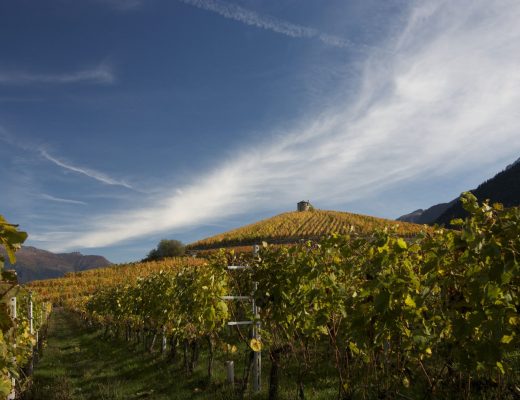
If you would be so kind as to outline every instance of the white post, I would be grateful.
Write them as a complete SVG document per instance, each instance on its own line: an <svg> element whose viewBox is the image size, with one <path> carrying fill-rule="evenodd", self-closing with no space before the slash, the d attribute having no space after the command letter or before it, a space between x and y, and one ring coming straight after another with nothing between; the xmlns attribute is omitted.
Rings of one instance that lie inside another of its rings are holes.
<svg viewBox="0 0 520 400"><path fill-rule="evenodd" d="M228 361L226 362L227 370L227 382L232 386L230 387L234 387L234 361Z"/></svg>
<svg viewBox="0 0 520 400"><path fill-rule="evenodd" d="M167 345L166 328L167 327L163 326L162 333L162 343L161 352L164 353L166 352Z"/></svg>
<svg viewBox="0 0 520 400"><path fill-rule="evenodd" d="M14 320L17 318L17 301L16 297L10 297L10 303L9 301L11 318ZM7 400L14 400L16 397L16 388L15 390L16 383L16 379L13 377L11 377L11 381L12 389L11 393L7 396ZM13 357L13 361L16 365L16 357ZM16 343L12 346L16 348Z"/></svg>
<svg viewBox="0 0 520 400"><path fill-rule="evenodd" d="M17 301L16 297L12 297L10 300L10 305L11 317L12 319L16 319L17 317Z"/></svg>
<svg viewBox="0 0 520 400"><path fill-rule="evenodd" d="M16 398L16 391L15 386L16 382L15 378L13 378L11 379L12 383L12 390L10 394L8 395L6 399L9 400L15 400Z"/></svg>
<svg viewBox="0 0 520 400"><path fill-rule="evenodd" d="M30 295L29 300L29 315L30 333L33 334L34 334L33 321L33 308L32 295Z"/></svg>

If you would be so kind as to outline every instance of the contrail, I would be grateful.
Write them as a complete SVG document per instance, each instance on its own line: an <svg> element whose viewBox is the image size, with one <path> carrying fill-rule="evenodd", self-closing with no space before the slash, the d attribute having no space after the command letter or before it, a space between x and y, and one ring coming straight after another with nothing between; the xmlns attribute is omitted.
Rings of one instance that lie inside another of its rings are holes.
<svg viewBox="0 0 520 400"><path fill-rule="evenodd" d="M352 43L342 38L324 33L316 29L291 23L268 15L262 15L255 12L234 4L219 0L179 0L184 3L198 8L216 13L226 18L238 21L248 25L268 30L295 38L315 38L328 45L342 48L351 46Z"/></svg>
<svg viewBox="0 0 520 400"><path fill-rule="evenodd" d="M67 73L53 74L22 72L18 71L14 72L6 71L0 71L0 84L5 85L47 84L67 84L85 82L83 83L100 84L110 84L115 81L115 77L111 68L107 65L101 64L95 68L89 69L84 69Z"/></svg>
<svg viewBox="0 0 520 400"><path fill-rule="evenodd" d="M82 201L69 199L62 198L53 196L46 194L41 194L41 198L52 201L62 203L78 205L82 205L86 206L88 204L87 203Z"/></svg>
<svg viewBox="0 0 520 400"><path fill-rule="evenodd" d="M64 162L52 156L45 150L40 150L40 154L46 159L59 166L65 169L82 174L103 183L110 185L122 186L133 190L134 188L126 182L113 179L105 174L94 170L82 167L78 167Z"/></svg>

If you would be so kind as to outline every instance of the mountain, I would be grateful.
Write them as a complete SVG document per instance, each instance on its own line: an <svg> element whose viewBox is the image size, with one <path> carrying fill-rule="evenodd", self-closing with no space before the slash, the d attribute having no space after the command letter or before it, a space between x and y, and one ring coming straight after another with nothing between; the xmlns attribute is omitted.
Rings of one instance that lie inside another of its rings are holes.
<svg viewBox="0 0 520 400"><path fill-rule="evenodd" d="M456 199L448 203L441 203L433 206L425 210L420 209L413 212L409 214L404 215L398 218L397 217L397 221L401 221L414 223L419 224L431 224L435 221L449 208L458 200Z"/></svg>
<svg viewBox="0 0 520 400"><path fill-rule="evenodd" d="M470 191L478 198L479 202L489 199L491 203L500 203L507 207L520 206L520 159L506 167L503 171L481 184L475 189ZM437 218L435 222L439 224L443 224L448 225L453 218L463 218L467 215L460 202L456 201Z"/></svg>
<svg viewBox="0 0 520 400"><path fill-rule="evenodd" d="M505 207L520 206L520 158L508 166L504 170L497 174L492 178L484 182L471 191L481 202L488 199L493 203L502 203ZM433 206L425 210L420 209L397 218L398 221L403 221L421 224L435 224L433 223L448 225L453 218L464 218L466 215L458 198L446 203L441 203Z"/></svg>
<svg viewBox="0 0 520 400"><path fill-rule="evenodd" d="M16 254L16 262L13 267L17 271L18 281L23 283L34 280L60 277L69 272L75 272L95 268L104 267L111 264L108 260L101 256L95 255L83 255L78 252L56 254L54 253L29 246L23 246ZM13 268L7 260L6 264L6 268ZM2 247L0 251L5 254Z"/></svg>
<svg viewBox="0 0 520 400"><path fill-rule="evenodd" d="M198 241L187 246L187 251L213 249L223 247L234 247L258 244L264 241L274 244L294 243L303 239L315 239L334 232L341 233L348 233L351 229L362 234L369 233L376 229L381 229L385 227L395 227L398 233L404 236L413 236L425 228L422 226L405 222L398 222L391 220L345 212L321 210L315 210L288 212L263 220Z"/></svg>

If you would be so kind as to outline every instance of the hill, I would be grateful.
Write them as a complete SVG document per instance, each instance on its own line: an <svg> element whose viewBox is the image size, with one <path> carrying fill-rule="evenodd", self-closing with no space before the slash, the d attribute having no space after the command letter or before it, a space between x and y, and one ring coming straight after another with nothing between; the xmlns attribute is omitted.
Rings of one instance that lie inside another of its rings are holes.
<svg viewBox="0 0 520 400"><path fill-rule="evenodd" d="M347 233L352 229L361 234L386 227L394 227L401 236L413 236L425 228L422 226L405 222L398 222L381 218L337 211L314 210L312 211L288 212L204 239L193 243L187 246L187 250L200 250L213 249L221 247L231 247L251 245L264 241L274 244L294 243L304 239L315 239L334 232L341 233Z"/></svg>
<svg viewBox="0 0 520 400"><path fill-rule="evenodd" d="M470 191L476 196L479 201L483 201L489 199L491 203L500 203L507 207L520 206L520 158L516 162L510 165L505 169L490 179L481 184L475 189ZM451 220L455 218L464 218L468 215L463 209L460 201L456 201L435 220L436 223L448 225Z"/></svg>
<svg viewBox="0 0 520 400"><path fill-rule="evenodd" d="M479 185L476 189L470 190L481 202L488 199L493 203L501 203L506 207L520 206L520 158L513 163L509 165L502 171L497 174L492 178ZM441 203L433 206L425 210L421 209L412 212L399 217L396 221L403 221L421 224L432 224L436 223L441 224L448 225L452 218L463 218L467 216L458 198L446 203Z"/></svg>
<svg viewBox="0 0 520 400"><path fill-rule="evenodd" d="M17 272L19 282L22 283L40 279L47 279L60 277L69 272L75 272L95 268L105 267L111 264L106 258L98 255L84 255L78 252L56 254L48 251L29 246L23 246L16 254L16 262L13 266L6 263L6 268L14 268ZM4 251L2 247L0 251Z"/></svg>
<svg viewBox="0 0 520 400"><path fill-rule="evenodd" d="M441 203L433 206L425 210L421 209L415 211L409 214L404 215L398 218L397 217L397 221L409 222L419 224L430 224L437 220L442 214L454 204L456 203L458 199L455 199L450 202L446 203Z"/></svg>
<svg viewBox="0 0 520 400"><path fill-rule="evenodd" d="M38 280L30 282L26 287L37 292L42 300L49 301L56 305L62 305L67 302L80 300L86 296L93 293L97 290L120 285L127 285L135 283L138 279L160 271L168 271L180 268L184 266L197 266L202 265L207 261L201 258L179 257L156 261L111 265L107 267L91 269L79 272L68 273L62 277L51 279Z"/></svg>

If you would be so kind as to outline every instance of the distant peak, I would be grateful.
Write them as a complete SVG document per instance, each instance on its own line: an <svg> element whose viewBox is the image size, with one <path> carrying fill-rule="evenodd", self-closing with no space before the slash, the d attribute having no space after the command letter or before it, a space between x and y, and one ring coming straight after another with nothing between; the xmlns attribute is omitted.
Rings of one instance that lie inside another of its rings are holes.
<svg viewBox="0 0 520 400"><path fill-rule="evenodd" d="M519 164L520 164L520 158L519 158L511 164L510 164L504 169L508 170Z"/></svg>

